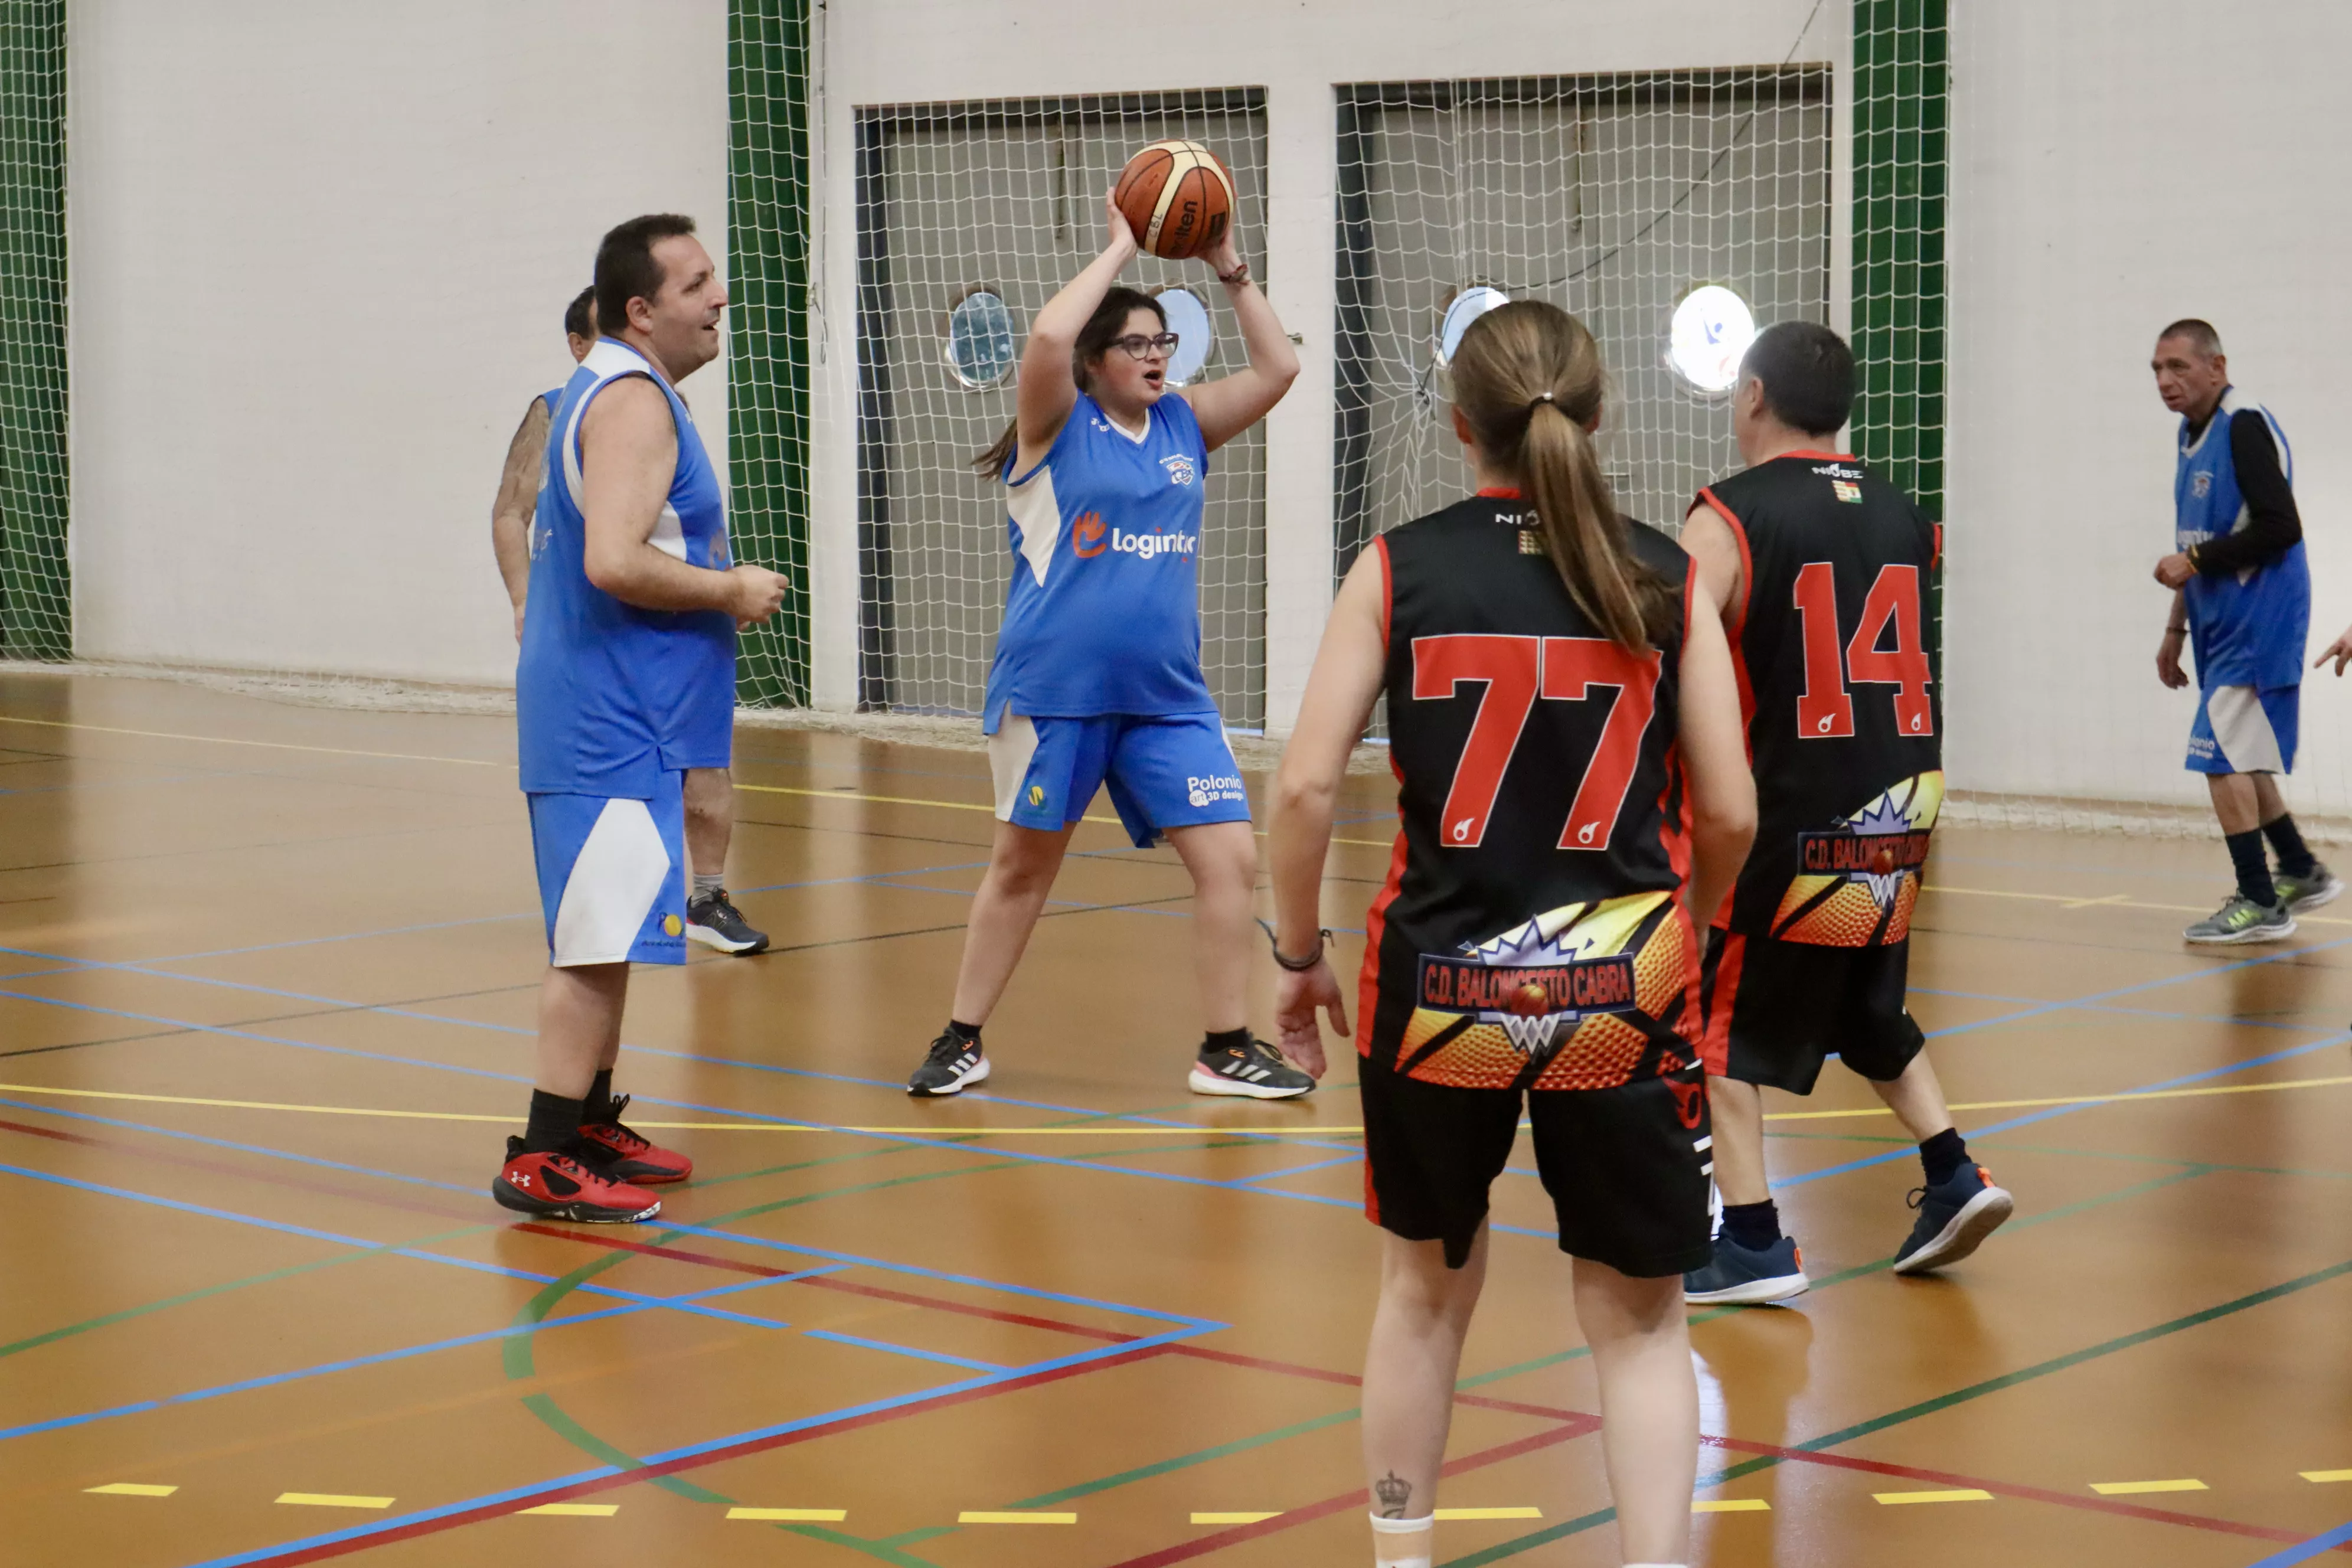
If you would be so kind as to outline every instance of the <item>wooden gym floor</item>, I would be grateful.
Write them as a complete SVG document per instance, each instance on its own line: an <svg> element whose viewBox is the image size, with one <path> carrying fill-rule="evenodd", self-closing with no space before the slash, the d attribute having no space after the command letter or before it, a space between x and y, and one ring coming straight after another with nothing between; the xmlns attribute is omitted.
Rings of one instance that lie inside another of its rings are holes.
<svg viewBox="0 0 2352 1568"><path fill-rule="evenodd" d="M1182 1088L1196 1033L1181 868L1088 825L990 1038L997 1073L986 1094L916 1105L898 1086L940 1023L990 829L982 756L747 729L732 885L776 952L637 973L621 1085L700 1169L654 1225L629 1229L515 1224L484 1192L523 1105L541 940L509 720L307 710L160 682L6 675L0 686L0 1558L14 1564L506 1564L556 1552L642 1564L1289 1566L1366 1562L1353 1393L1375 1283L1345 1072L1302 1104L1200 1101ZM1706 1426L1695 1563L2273 1565L2327 1555L2352 1516L2352 900L2277 949L2188 952L2177 931L2223 890L2219 846L1959 829L1942 834L1916 944L1914 1004L1977 1152L2020 1197L2019 1218L1948 1279L1889 1275L1916 1163L1859 1081L1836 1069L1811 1102L1775 1098L1772 1155L1817 1288L1797 1308L1695 1313ZM1590 1376L1538 1184L1521 1172L1497 1185L1496 1262L1464 1371L1439 1543L1442 1563L1614 1564ZM1385 781L1355 782L1328 894L1331 924L1357 927L1389 855Z"/></svg>

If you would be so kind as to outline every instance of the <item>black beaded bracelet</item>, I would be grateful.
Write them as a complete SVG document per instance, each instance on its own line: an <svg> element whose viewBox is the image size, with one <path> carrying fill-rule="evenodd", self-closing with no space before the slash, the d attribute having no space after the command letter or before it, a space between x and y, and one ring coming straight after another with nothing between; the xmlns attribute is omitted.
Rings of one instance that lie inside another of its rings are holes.
<svg viewBox="0 0 2352 1568"><path fill-rule="evenodd" d="M1279 967L1288 972L1302 973L1313 969L1323 961L1325 948L1333 933L1327 928L1318 931L1318 947L1313 954L1302 960L1293 960L1282 952L1275 931L1268 923L1261 919L1258 922L1267 934L1274 960Z"/></svg>

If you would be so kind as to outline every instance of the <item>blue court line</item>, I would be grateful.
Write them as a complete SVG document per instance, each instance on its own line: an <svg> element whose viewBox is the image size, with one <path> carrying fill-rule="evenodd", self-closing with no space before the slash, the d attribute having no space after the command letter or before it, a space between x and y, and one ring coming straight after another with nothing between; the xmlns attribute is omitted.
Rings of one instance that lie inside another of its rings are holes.
<svg viewBox="0 0 2352 1568"><path fill-rule="evenodd" d="M0 1428L0 1441L187 1405L446 1351L650 1310L657 1302L648 1300L592 1310L531 1323L485 1331L202 1388L163 1397ZM838 1270L839 1265L713 1287L667 1299L669 1302L693 1302Z"/></svg>
<svg viewBox="0 0 2352 1568"><path fill-rule="evenodd" d="M2122 1091L2113 1100L2047 1108L1976 1129L1968 1136L1984 1138L2105 1104L2127 1102L2131 1098L2187 1086L2352 1042L2352 1032L2338 1032L2316 1041ZM1801 1185L1834 1175L1912 1157L1916 1151L1907 1146L1769 1183L1773 1191Z"/></svg>
<svg viewBox="0 0 2352 1568"><path fill-rule="evenodd" d="M293 1161L331 1170L465 1194L470 1198L480 1195L482 1185L452 1183L348 1163L268 1146L238 1142L0 1096L0 1106L278 1159Z"/></svg>
<svg viewBox="0 0 2352 1568"><path fill-rule="evenodd" d="M1274 1181L1298 1174L1336 1166L1360 1163L1364 1155L1360 1152L1354 1154L1314 1163L1240 1179L1245 1184Z"/></svg>
<svg viewBox="0 0 2352 1568"><path fill-rule="evenodd" d="M1051 1372L1072 1369L1182 1341L1198 1331L1180 1328L1122 1344L1098 1346L1069 1355L841 1408L643 1456L636 1466L654 1466L961 1394ZM582 1484L623 1474L624 1467L602 1465L557 1478L191 1564L191 1568L237 1568L290 1553L367 1538L481 1508L517 1503Z"/></svg>
<svg viewBox="0 0 2352 1568"><path fill-rule="evenodd" d="M1927 1038L1933 1039L2021 1021L2057 1012L2088 1006L2155 989L2204 979L2352 944L2352 936L2169 975L2065 1001L2039 1003L2021 1011L1925 1032Z"/></svg>
<svg viewBox="0 0 2352 1568"><path fill-rule="evenodd" d="M1001 1364L823 1330L803 1330L803 1337L877 1351L899 1356L956 1366L981 1373L1000 1373L1010 1370Z"/></svg>
<svg viewBox="0 0 2352 1568"><path fill-rule="evenodd" d="M2309 1561L2352 1541L2352 1521L2347 1524L2262 1559L2249 1568L2285 1568Z"/></svg>
<svg viewBox="0 0 2352 1568"><path fill-rule="evenodd" d="M401 1245L388 1245L285 1222L82 1180L0 1162L0 1172L45 1183L347 1247L541 1284L555 1283L560 1277L430 1252ZM586 1292L763 1329L780 1327L773 1320L688 1304L610 1287L584 1283L576 1288Z"/></svg>

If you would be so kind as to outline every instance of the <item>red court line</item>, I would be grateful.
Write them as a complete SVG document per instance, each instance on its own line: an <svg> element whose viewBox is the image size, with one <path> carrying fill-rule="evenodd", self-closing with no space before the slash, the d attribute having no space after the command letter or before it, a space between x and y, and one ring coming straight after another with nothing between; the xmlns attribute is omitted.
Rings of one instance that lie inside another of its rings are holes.
<svg viewBox="0 0 2352 1568"><path fill-rule="evenodd" d="M1353 1508L1369 1508L1370 1495L1366 1489L1359 1489L1248 1525L1234 1526L1197 1539L1119 1562L1111 1568L1160 1568L1304 1524ZM1451 1460L1443 1465L1441 1477L1450 1477L1559 1444L1599 1429L1599 1419L1582 1415L1568 1425Z"/></svg>
<svg viewBox="0 0 2352 1568"><path fill-rule="evenodd" d="M995 1384L760 1438L722 1445L707 1451L493 1504L487 1504L354 1539L295 1549L247 1560L247 1568L289 1568L426 1536L551 1502L568 1500L849 1431L1057 1382L1079 1374L1151 1359L1167 1348L1156 1345L1114 1354L1076 1366L1058 1368Z"/></svg>
<svg viewBox="0 0 2352 1568"><path fill-rule="evenodd" d="M1702 1433L1701 1444L1721 1449L1895 1478L1926 1481L2145 1521L2270 1541L2295 1542L2305 1539L2301 1533L2284 1530L1960 1474L1814 1450L1800 1449ZM1213 1350L1206 1347L1181 1344L1169 1347L1170 1353L1326 1382L1360 1386L1359 1376ZM1587 1413L1457 1393L1457 1404L1504 1410L1561 1422L1588 1421L1597 1430L1599 1418ZM2352 1553L2352 1541L2333 1549Z"/></svg>

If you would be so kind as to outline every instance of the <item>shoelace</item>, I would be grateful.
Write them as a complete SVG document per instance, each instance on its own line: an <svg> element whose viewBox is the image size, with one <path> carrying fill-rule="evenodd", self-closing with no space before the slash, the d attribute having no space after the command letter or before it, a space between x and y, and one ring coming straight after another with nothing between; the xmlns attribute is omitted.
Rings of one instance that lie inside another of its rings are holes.
<svg viewBox="0 0 2352 1568"><path fill-rule="evenodd" d="M980 1046L978 1039L969 1042L963 1041L951 1031L944 1033L934 1041L929 1053L928 1059L930 1063L940 1064L950 1062L967 1049L978 1052Z"/></svg>
<svg viewBox="0 0 2352 1568"><path fill-rule="evenodd" d="M624 1094L612 1098L609 1120L597 1124L618 1135L618 1140L625 1152L635 1153L652 1146L650 1142L622 1124L621 1116L630 1100L630 1096Z"/></svg>

